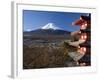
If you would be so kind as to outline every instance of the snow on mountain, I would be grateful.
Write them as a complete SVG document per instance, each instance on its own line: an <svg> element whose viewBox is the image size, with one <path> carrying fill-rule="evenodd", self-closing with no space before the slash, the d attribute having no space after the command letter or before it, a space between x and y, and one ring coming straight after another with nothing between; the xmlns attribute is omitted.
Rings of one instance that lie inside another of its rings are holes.
<svg viewBox="0 0 100 80"><path fill-rule="evenodd" d="M62 29L58 27L53 23L49 23L47 24L40 29L50 29L57 30Z"/></svg>

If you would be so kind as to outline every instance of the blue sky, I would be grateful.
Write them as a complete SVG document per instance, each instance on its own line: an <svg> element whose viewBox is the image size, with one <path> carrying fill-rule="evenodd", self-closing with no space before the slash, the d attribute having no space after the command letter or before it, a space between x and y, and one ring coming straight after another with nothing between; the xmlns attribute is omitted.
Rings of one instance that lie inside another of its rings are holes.
<svg viewBox="0 0 100 80"><path fill-rule="evenodd" d="M79 19L81 15L86 15L89 13L75 13L71 12L73 13L69 12L57 12L45 11L41 11L27 10L23 10L23 30L26 31L34 30L40 28L44 26L48 23L53 23L58 27L68 31L75 31L79 30L79 26L72 26L72 22L73 22L78 19Z"/></svg>

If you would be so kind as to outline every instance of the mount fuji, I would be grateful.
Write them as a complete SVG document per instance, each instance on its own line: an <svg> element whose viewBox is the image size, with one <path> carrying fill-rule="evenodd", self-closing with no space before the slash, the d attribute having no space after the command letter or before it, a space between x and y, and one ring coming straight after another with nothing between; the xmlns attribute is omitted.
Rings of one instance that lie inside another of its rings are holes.
<svg viewBox="0 0 100 80"><path fill-rule="evenodd" d="M25 30L24 35L37 36L42 36L40 35L45 36L54 36L57 35L55 36L63 35L67 35L65 36L70 35L70 32L68 31L63 30L63 29L58 27L53 23L49 23L44 26L38 29L30 31L26 31Z"/></svg>

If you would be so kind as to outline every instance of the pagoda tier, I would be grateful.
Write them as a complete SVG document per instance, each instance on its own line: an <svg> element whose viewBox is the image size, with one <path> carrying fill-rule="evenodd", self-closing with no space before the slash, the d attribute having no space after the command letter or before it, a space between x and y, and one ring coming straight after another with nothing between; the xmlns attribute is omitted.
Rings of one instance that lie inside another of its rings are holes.
<svg viewBox="0 0 100 80"><path fill-rule="evenodd" d="M79 44L78 48L78 52L79 50L80 54L84 54L84 56L79 60L78 61L80 65L83 64L86 66L90 66L91 64L91 24L90 26L91 20L89 19L91 19L90 15L88 16L81 16L79 20L76 20L73 24L75 25L79 25L80 26L80 30L78 34L80 34L80 38L78 39L85 40L85 42Z"/></svg>

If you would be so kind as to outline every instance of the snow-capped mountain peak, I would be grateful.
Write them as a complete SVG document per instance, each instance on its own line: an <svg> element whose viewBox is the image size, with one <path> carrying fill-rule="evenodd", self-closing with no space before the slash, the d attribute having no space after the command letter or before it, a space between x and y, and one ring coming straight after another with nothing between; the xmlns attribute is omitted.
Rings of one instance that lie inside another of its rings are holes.
<svg viewBox="0 0 100 80"><path fill-rule="evenodd" d="M47 24L40 29L52 29L55 30L60 29L62 28L56 27L57 26L53 23L49 23Z"/></svg>

